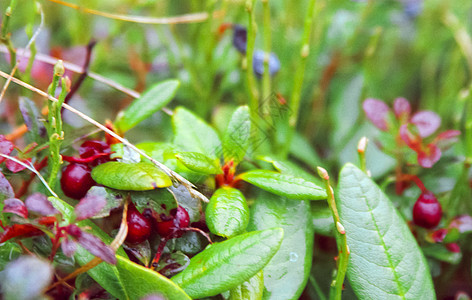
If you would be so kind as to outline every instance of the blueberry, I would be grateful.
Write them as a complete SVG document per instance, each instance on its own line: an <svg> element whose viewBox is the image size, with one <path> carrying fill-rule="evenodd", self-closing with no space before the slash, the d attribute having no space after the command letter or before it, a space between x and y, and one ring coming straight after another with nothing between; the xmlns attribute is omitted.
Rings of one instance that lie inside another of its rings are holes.
<svg viewBox="0 0 472 300"><path fill-rule="evenodd" d="M240 25L236 24L234 25L233 26L233 45L237 50L243 54L247 53L246 52L247 42L247 32L246 28Z"/></svg>
<svg viewBox="0 0 472 300"><path fill-rule="evenodd" d="M263 76L264 70L264 62L265 52L261 50L256 50L254 51L253 60L253 68L254 72L259 78ZM274 76L280 69L280 62L276 54L272 52L269 57L269 72L270 76Z"/></svg>
<svg viewBox="0 0 472 300"><path fill-rule="evenodd" d="M410 18L414 18L421 14L421 13L423 9L423 1L421 0L408 0L403 3L404 13Z"/></svg>

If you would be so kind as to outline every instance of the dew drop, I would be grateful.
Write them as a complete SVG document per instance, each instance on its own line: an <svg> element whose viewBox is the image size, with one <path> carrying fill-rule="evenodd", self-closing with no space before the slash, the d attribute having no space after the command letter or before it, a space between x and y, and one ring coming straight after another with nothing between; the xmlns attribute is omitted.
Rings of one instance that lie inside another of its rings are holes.
<svg viewBox="0 0 472 300"><path fill-rule="evenodd" d="M296 262L298 259L298 254L294 252L290 252L289 255L289 260L292 262Z"/></svg>

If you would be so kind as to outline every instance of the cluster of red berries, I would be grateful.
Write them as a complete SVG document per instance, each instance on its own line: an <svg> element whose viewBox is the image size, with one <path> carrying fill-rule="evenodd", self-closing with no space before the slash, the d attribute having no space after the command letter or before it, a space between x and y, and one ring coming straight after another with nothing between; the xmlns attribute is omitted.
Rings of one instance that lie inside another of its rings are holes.
<svg viewBox="0 0 472 300"><path fill-rule="evenodd" d="M172 210L170 216L160 216L161 220L157 221L153 216L151 209L147 209L141 214L132 203L128 209L127 219L128 233L126 240L128 243L135 244L142 243L150 237L153 227L154 227L158 234L169 239L175 237L179 237L181 234L181 229L189 227L190 221L189 214L184 208L180 206L176 209Z"/></svg>
<svg viewBox="0 0 472 300"><path fill-rule="evenodd" d="M61 187L65 195L71 198L78 200L84 197L87 192L95 183L91 176L91 167L104 163L110 160L110 155L111 151L110 147L107 143L97 140L87 140L79 148L79 157L63 156L63 160L70 162L62 171L61 183Z"/></svg>

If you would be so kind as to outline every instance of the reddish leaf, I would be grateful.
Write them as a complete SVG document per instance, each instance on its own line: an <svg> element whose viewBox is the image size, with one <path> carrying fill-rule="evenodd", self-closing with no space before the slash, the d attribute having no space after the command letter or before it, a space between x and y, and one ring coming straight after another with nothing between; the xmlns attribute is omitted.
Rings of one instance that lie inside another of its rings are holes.
<svg viewBox="0 0 472 300"><path fill-rule="evenodd" d="M460 253L461 251L459 245L456 243L448 243L447 245L446 243L446 248L451 252L456 253Z"/></svg>
<svg viewBox="0 0 472 300"><path fill-rule="evenodd" d="M472 231L472 217L468 215L461 215L452 220L450 224L449 225L450 228L456 228L458 229L460 233L468 232Z"/></svg>
<svg viewBox="0 0 472 300"><path fill-rule="evenodd" d="M454 143L458 141L457 135L458 137L461 133L461 132L457 130L448 130L443 132L436 136L436 137L432 143L436 144L439 148L443 149L447 149L448 148Z"/></svg>
<svg viewBox="0 0 472 300"><path fill-rule="evenodd" d="M76 219L79 221L92 217L99 213L105 206L107 202L105 197L94 195L87 194L84 198L82 198L75 208Z"/></svg>
<svg viewBox="0 0 472 300"><path fill-rule="evenodd" d="M66 237L61 243L61 248L63 252L66 256L71 257L73 256L77 248L77 244L75 241L68 237Z"/></svg>
<svg viewBox="0 0 472 300"><path fill-rule="evenodd" d="M13 198L15 197L13 189L10 183L9 182L1 172L0 173L0 199Z"/></svg>
<svg viewBox="0 0 472 300"><path fill-rule="evenodd" d="M59 212L57 209L56 210L46 196L40 193L35 193L31 195L24 201L28 210L44 216L48 216L58 214Z"/></svg>
<svg viewBox="0 0 472 300"><path fill-rule="evenodd" d="M20 199L14 198L9 198L4 201L4 205L3 212L6 213L13 213L18 215L24 218L28 218L28 210L27 210L25 205Z"/></svg>
<svg viewBox="0 0 472 300"><path fill-rule="evenodd" d="M400 127L400 131L399 131L401 139L405 142L407 146L416 151L420 151L422 144L422 140L420 136L414 135L408 128L408 126L409 125L405 124Z"/></svg>
<svg viewBox="0 0 472 300"><path fill-rule="evenodd" d="M441 123L441 118L435 113L431 111L420 111L413 115L410 121L411 123L415 124L421 137L427 137L434 133L439 127Z"/></svg>
<svg viewBox="0 0 472 300"><path fill-rule="evenodd" d="M70 235L75 238L78 243L92 254L111 264L116 264L116 260L115 253L111 248L104 243L97 237L89 233L82 231L78 226L74 225L70 225L66 227L66 232Z"/></svg>
<svg viewBox="0 0 472 300"><path fill-rule="evenodd" d="M418 158L418 164L423 167L426 168L430 168L440 159L441 155L441 151L436 145L432 144L428 144L426 148L417 152Z"/></svg>
<svg viewBox="0 0 472 300"><path fill-rule="evenodd" d="M16 237L22 238L35 236L42 235L43 231L40 230L30 224L14 224L11 226L9 226L5 228L4 232L1 233L0 238L0 243L4 243L4 242Z"/></svg>
<svg viewBox="0 0 472 300"><path fill-rule="evenodd" d="M388 130L388 115L390 112L390 108L383 102L379 100L370 98L363 101L363 108L365 112L367 117L375 126L381 130L386 131Z"/></svg>
<svg viewBox="0 0 472 300"><path fill-rule="evenodd" d="M411 111L411 107L409 101L404 98L398 98L394 100L393 108L394 112L397 119L404 121L408 121Z"/></svg>
<svg viewBox="0 0 472 300"><path fill-rule="evenodd" d="M26 169L26 167L12 160L7 160L6 162L6 166L11 172L16 173ZM25 159L21 159L17 157L15 158L28 165L30 164L31 160L31 158Z"/></svg>
<svg viewBox="0 0 472 300"><path fill-rule="evenodd" d="M4 154L8 155L12 152L14 148L14 144L10 141L6 139L4 135L0 135L0 154ZM0 156L0 163L2 163L6 158Z"/></svg>
<svg viewBox="0 0 472 300"><path fill-rule="evenodd" d="M431 234L431 238L435 241L433 242L439 243L443 241L446 236L449 230L442 228L435 231Z"/></svg>

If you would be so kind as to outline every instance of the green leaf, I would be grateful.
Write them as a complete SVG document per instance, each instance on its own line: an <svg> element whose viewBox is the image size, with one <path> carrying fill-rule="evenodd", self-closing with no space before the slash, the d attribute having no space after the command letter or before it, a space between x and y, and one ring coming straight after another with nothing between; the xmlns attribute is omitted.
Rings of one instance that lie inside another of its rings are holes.
<svg viewBox="0 0 472 300"><path fill-rule="evenodd" d="M161 170L152 164L144 162L132 164L130 164L119 162L108 162L95 167L92 171L92 178L99 184L112 188L120 190L127 190L142 191L171 186L173 181Z"/></svg>
<svg viewBox="0 0 472 300"><path fill-rule="evenodd" d="M341 220L346 232L347 243L350 249L350 253L347 276L355 292L360 299L436 299L435 294L428 266L423 255L407 225L388 198L368 176L355 166L347 163L340 172L340 177L338 197L338 207Z"/></svg>
<svg viewBox="0 0 472 300"><path fill-rule="evenodd" d="M128 260L120 256L117 256L117 263L116 267L118 271L124 287L130 299L140 299L149 295L160 295L169 300L178 300L191 299L182 289L171 280L156 272Z"/></svg>
<svg viewBox="0 0 472 300"><path fill-rule="evenodd" d="M312 260L314 233L310 211L310 201L305 201L291 200L264 192L259 195L251 207L251 220L248 229L254 229L259 230L279 226L283 228L284 232L284 237L279 250L268 264L263 270L264 274L264 282L265 290L263 299L298 299L304 289L307 282L312 264Z"/></svg>
<svg viewBox="0 0 472 300"><path fill-rule="evenodd" d="M204 121L189 111L182 107L178 107L172 117L174 132L174 144L187 151L201 153L213 158L219 157L221 154L221 143L217 134L213 128Z"/></svg>
<svg viewBox="0 0 472 300"><path fill-rule="evenodd" d="M302 178L286 174L282 174L274 171L266 170L252 170L239 175L240 178L260 188L278 195L287 197L292 199L305 200L315 200L326 199L327 196L325 190L313 183Z"/></svg>
<svg viewBox="0 0 472 300"><path fill-rule="evenodd" d="M294 135L292 142L290 146L290 153L296 158L311 167L315 167L321 165L321 160L316 152L314 151L312 146L304 136L297 132Z"/></svg>
<svg viewBox="0 0 472 300"><path fill-rule="evenodd" d="M179 80L166 80L156 84L145 92L137 99L132 102L130 106L127 107L125 111L118 116L114 125L123 133L129 130L168 104L174 96L180 84Z"/></svg>
<svg viewBox="0 0 472 300"><path fill-rule="evenodd" d="M9 241L6 242L1 245L0 250L0 271L4 270L5 267L7 263L14 260L19 257L22 253L22 249L21 248L17 243Z"/></svg>
<svg viewBox="0 0 472 300"><path fill-rule="evenodd" d="M215 160L210 158L205 155L198 152L180 152L175 155L177 159L183 163L187 168L193 171L204 174L221 174L222 172L218 162Z"/></svg>
<svg viewBox="0 0 472 300"><path fill-rule="evenodd" d="M233 160L236 165L243 159L245 155L249 145L251 128L251 122L250 118L249 109L247 106L240 106L233 114L226 130L224 136L222 144L223 148L223 153L225 162Z"/></svg>
<svg viewBox="0 0 472 300"><path fill-rule="evenodd" d="M277 171L281 173L290 175L302 178L306 180L317 184L318 185L323 185L320 179L309 173L302 168L296 164L288 160L275 159L269 156L261 156L257 159L271 163Z"/></svg>
<svg viewBox="0 0 472 300"><path fill-rule="evenodd" d="M334 234L335 226L332 213L327 203L320 201L315 202L311 202L310 205L313 222L314 229L316 234L322 234L320 235L330 236L334 237L335 233Z"/></svg>
<svg viewBox="0 0 472 300"><path fill-rule="evenodd" d="M206 214L205 214L207 225L212 233L225 237L232 237L245 231L249 221L249 210L245 198L241 192L237 189L229 187L223 187L216 190L216 191L211 198L206 210Z"/></svg>
<svg viewBox="0 0 472 300"><path fill-rule="evenodd" d="M254 276L237 287L232 289L230 292L229 300L257 300L262 299L264 289L264 285L263 272L261 271Z"/></svg>
<svg viewBox="0 0 472 300"><path fill-rule="evenodd" d="M208 247L203 251L192 258L188 267L182 272L173 277L172 280L185 290L190 297L195 298L201 298L216 295L239 285L259 272L269 261L278 250L283 237L283 231L280 227L271 229L252 232L237 236L221 243L216 243Z"/></svg>

